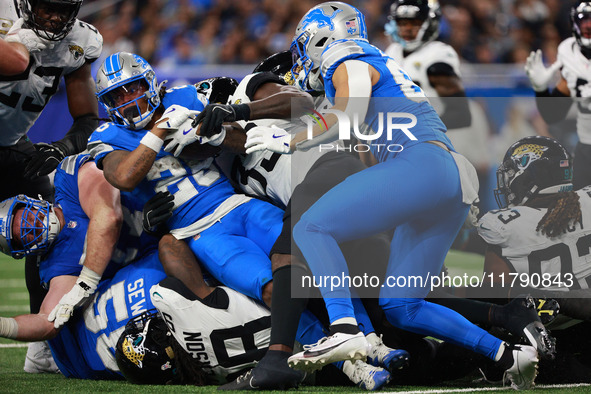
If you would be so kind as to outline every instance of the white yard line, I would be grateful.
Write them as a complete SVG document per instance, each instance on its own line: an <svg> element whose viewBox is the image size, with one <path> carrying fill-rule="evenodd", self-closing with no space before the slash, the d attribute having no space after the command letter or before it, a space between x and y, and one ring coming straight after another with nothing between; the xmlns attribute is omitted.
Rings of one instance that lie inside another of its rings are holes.
<svg viewBox="0 0 591 394"><path fill-rule="evenodd" d="M10 344L0 344L0 348L23 348L28 346L28 343L14 343Z"/></svg>
<svg viewBox="0 0 591 394"><path fill-rule="evenodd" d="M451 388L449 389L438 389L424 390L402 391L390 392L394 393L417 394L425 394L448 393L454 393L477 392L497 391L510 390L510 385L505 387L474 388L456 389ZM545 385L536 385L535 388L550 389L554 388L558 389L569 388L583 387L587 387L591 386L591 384L583 383L578 384L567 384ZM383 392L386 393L391 393L389 392Z"/></svg>

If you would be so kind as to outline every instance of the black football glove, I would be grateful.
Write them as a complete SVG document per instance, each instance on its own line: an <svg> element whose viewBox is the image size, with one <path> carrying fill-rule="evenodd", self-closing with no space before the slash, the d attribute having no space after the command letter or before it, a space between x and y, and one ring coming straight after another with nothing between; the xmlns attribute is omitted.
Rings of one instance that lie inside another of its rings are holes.
<svg viewBox="0 0 591 394"><path fill-rule="evenodd" d="M166 225L167 220L171 217L174 205L174 197L170 192L166 191L167 192L158 192L144 205L143 212L143 228L146 233L155 236L162 236L168 232Z"/></svg>
<svg viewBox="0 0 591 394"><path fill-rule="evenodd" d="M23 174L25 178L31 179L49 174L56 169L60 162L64 159L65 155L63 151L59 147L54 144L40 143L35 144L36 152L31 155L28 159L29 161Z"/></svg>
<svg viewBox="0 0 591 394"><path fill-rule="evenodd" d="M222 124L226 122L233 122L243 120L249 120L250 110L247 104L234 104L230 105L216 104L209 104L204 109L195 119L191 125L195 128L201 123L201 127L198 134L208 138L221 132Z"/></svg>

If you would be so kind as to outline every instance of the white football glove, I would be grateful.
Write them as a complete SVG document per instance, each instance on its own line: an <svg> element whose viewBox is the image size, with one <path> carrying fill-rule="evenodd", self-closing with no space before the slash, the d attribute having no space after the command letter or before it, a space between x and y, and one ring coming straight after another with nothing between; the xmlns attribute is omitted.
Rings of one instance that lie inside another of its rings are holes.
<svg viewBox="0 0 591 394"><path fill-rule="evenodd" d="M59 302L51 312L48 317L49 322L54 322L54 327L57 329L66 324L72 315L75 308L83 305L96 290L101 277L93 271L85 267L83 267L79 277L71 290L61 298Z"/></svg>
<svg viewBox="0 0 591 394"><path fill-rule="evenodd" d="M202 144L207 143L214 146L219 146L225 138L226 134L225 128L223 126L221 132L210 137L206 137L196 134L197 127L192 127L193 119L189 118L180 126L176 130L171 132L165 136L164 140L167 144L164 149L166 152L170 152L175 149L173 156L178 157L184 148L186 146L195 142Z"/></svg>
<svg viewBox="0 0 591 394"><path fill-rule="evenodd" d="M163 129L175 130L185 123L187 119L193 120L200 111L190 110L188 108L175 104L167 108L161 117L156 123L156 127Z"/></svg>
<svg viewBox="0 0 591 394"><path fill-rule="evenodd" d="M558 71L562 66L561 60L558 60L553 64L547 68L544 66L542 58L542 52L539 48L537 51L532 51L526 60L525 71L533 87L534 91L539 92L545 91L549 88L549 84L555 76Z"/></svg>
<svg viewBox="0 0 591 394"><path fill-rule="evenodd" d="M23 44L27 49L31 53L39 52L45 49L52 49L55 44L48 40L40 37L31 29L22 28L24 20L20 17L13 25L6 35L5 40L7 42L17 42Z"/></svg>
<svg viewBox="0 0 591 394"><path fill-rule="evenodd" d="M247 139L245 144L246 154L249 154L256 151L267 150L283 154L290 153L290 149L291 135L285 130L274 125L270 127L262 126L257 126L251 129L247 133Z"/></svg>

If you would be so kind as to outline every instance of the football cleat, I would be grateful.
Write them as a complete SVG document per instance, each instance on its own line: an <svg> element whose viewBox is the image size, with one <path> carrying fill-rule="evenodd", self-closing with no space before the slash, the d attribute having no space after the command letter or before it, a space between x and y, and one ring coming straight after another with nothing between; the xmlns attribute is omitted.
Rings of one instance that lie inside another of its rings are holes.
<svg viewBox="0 0 591 394"><path fill-rule="evenodd" d="M511 317L507 321L507 329L516 336L525 338L532 346L536 347L542 357L552 359L555 357L556 349L556 342L549 332L544 326L540 320L534 299L529 296L514 299L503 307L504 311Z"/></svg>
<svg viewBox="0 0 591 394"><path fill-rule="evenodd" d="M538 355L536 350L533 346L523 345L513 345L512 353L514 360L513 365L504 372L504 383L510 383L512 388L518 390L522 390L529 389L534 386L534 381L538 372Z"/></svg>
<svg viewBox="0 0 591 394"><path fill-rule="evenodd" d="M313 371L321 368L328 363L347 360L365 360L367 356L368 352L369 343L362 332L355 334L349 334L338 332L330 336L323 338L315 344L311 345L304 345L304 351L289 357L288 362L289 366L295 369L307 371Z"/></svg>
<svg viewBox="0 0 591 394"><path fill-rule="evenodd" d="M282 362L268 361L264 357L256 366L238 377L233 381L219 387L218 390L259 390L263 389L282 390L286 390L292 388L297 388L306 376L305 372L299 371L289 368L285 360Z"/></svg>
<svg viewBox="0 0 591 394"><path fill-rule="evenodd" d="M544 325L550 324L556 318L560 311L560 306L558 302L554 299L549 299L539 298L535 300L536 304L537 313L541 320Z"/></svg>
<svg viewBox="0 0 591 394"><path fill-rule="evenodd" d="M368 363L374 366L378 367L380 366L385 368L391 372L395 370L402 369L408 365L410 356L406 350L390 348L384 344L381 335L377 342L370 345L368 352Z"/></svg>
<svg viewBox="0 0 591 394"><path fill-rule="evenodd" d="M348 360L343 363L342 370L354 384L363 389L373 391L378 390L390 381L391 377L390 373L383 368L370 365L360 360L352 361Z"/></svg>
<svg viewBox="0 0 591 394"><path fill-rule="evenodd" d="M47 342L43 341L39 342L35 342L29 343L23 370L28 373L58 373L60 372L52 356L52 354Z"/></svg>

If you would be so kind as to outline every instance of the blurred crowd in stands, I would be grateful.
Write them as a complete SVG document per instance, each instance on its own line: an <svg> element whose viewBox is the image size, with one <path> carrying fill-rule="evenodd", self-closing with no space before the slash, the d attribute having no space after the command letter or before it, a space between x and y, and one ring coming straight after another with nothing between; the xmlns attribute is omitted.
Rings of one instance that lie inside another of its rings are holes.
<svg viewBox="0 0 591 394"><path fill-rule="evenodd" d="M98 27L104 37L104 57L118 51L137 52L155 66L215 64L254 64L270 54L288 48L299 19L309 8L322 1L300 0L128 0L122 1L86 0L80 17ZM532 49L542 48L548 62L554 62L558 43L571 34L569 11L574 0L440 0L442 15L440 40L452 45L464 61L470 63L523 63ZM392 1L387 0L346 1L364 11L371 42L384 50L391 40L383 33Z"/></svg>

